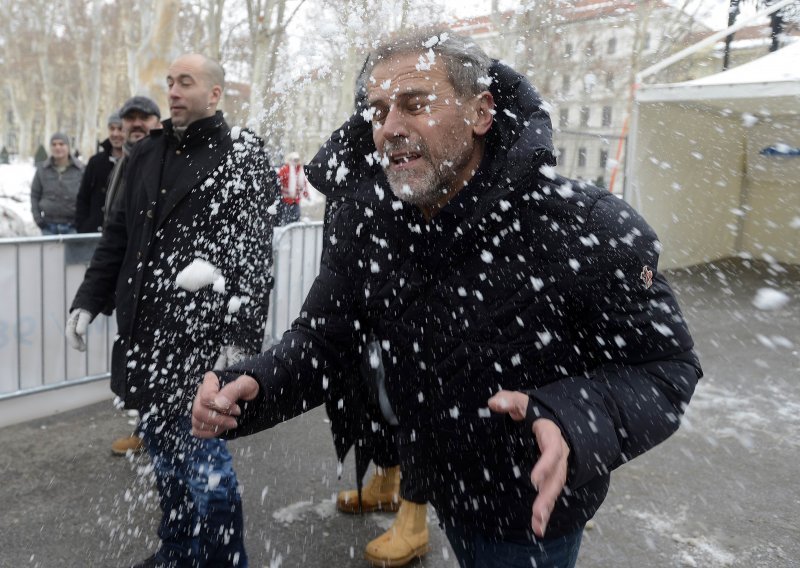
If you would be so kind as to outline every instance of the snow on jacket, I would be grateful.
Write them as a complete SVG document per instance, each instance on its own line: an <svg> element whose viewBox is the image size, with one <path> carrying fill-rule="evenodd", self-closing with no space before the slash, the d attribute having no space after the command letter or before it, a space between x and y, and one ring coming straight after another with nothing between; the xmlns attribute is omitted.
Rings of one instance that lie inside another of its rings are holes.
<svg viewBox="0 0 800 568"><path fill-rule="evenodd" d="M486 401L501 388L528 392L536 413L558 423L571 450L567 483L548 524L548 536L559 536L584 525L604 500L612 470L672 435L701 373L690 336L673 293L657 267L659 244L653 231L630 206L603 190L555 175L550 122L533 87L512 69L495 63L491 88L497 107L484 159L475 178L427 224L418 209L395 198L377 161L369 124L356 114L324 145L307 169L310 182L339 204L330 226L320 272L307 297L300 316L274 349L227 370L225 381L247 372L261 384L259 396L246 406L233 437L257 431L327 401L332 423L360 414L364 387L354 377L366 339L372 333L380 340L388 396L399 423L401 469L418 494L425 494L445 523L459 522L497 538L531 538L531 508L536 492L528 477L538 455L532 432L523 424L489 412Z"/></svg>
<svg viewBox="0 0 800 568"><path fill-rule="evenodd" d="M86 166L77 196L76 203L75 225L79 233L97 232L102 231L106 194L110 175L118 158L113 157L111 142L107 139L100 144L102 149L90 158Z"/></svg>
<svg viewBox="0 0 800 568"><path fill-rule="evenodd" d="M192 123L178 141L170 121L137 144L128 158L123 205L107 226L71 307L98 313L115 298L118 333L112 352L112 390L124 400L126 407L147 410L155 405L167 411L184 412L201 377L199 371L214 364L222 346L234 345L254 354L261 348L271 286L272 216L267 213L270 196L264 189L275 183L259 139L247 130L230 129L219 114Z"/></svg>
<svg viewBox="0 0 800 568"><path fill-rule="evenodd" d="M41 163L37 169L31 184L31 205L33 217L36 224L41 227L46 223L60 223L73 224L75 220L76 200L84 169L84 164L70 155L68 165L62 173L58 171L51 157Z"/></svg>

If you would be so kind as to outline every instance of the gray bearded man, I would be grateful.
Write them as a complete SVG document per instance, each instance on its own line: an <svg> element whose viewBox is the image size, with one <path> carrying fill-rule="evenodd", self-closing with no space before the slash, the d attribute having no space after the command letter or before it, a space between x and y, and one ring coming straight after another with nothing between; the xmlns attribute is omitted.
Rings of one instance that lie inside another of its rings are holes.
<svg viewBox="0 0 800 568"><path fill-rule="evenodd" d="M372 52L365 70L366 105L337 130L305 170L312 185L339 203L330 224L320 272L293 327L272 350L217 373L208 372L192 406L193 433L203 438L247 435L286 420L324 402L353 416L366 401L365 386L348 379L367 347L376 347L373 364L383 368L384 395L398 424L397 440L402 474L420 497L433 505L461 566L575 566L584 526L604 501L612 471L672 435L701 375L690 334L669 285L657 269L659 244L651 228L632 208L606 191L556 175L549 119L535 90L521 74L487 57L472 41L442 30L394 39Z"/></svg>

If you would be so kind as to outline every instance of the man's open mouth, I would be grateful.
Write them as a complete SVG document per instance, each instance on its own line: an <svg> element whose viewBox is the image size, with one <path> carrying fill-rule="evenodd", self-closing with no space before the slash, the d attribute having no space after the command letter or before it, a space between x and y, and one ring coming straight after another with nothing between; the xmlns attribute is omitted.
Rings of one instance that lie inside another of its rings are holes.
<svg viewBox="0 0 800 568"><path fill-rule="evenodd" d="M402 167L422 157L420 153L412 152L394 152L389 155L389 159L391 166Z"/></svg>

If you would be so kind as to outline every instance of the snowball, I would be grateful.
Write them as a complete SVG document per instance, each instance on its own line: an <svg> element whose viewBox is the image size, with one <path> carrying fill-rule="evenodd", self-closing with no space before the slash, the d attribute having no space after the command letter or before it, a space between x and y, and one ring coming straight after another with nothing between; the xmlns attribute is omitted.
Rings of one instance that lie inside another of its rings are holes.
<svg viewBox="0 0 800 568"><path fill-rule="evenodd" d="M195 292L204 287L213 284L215 291L220 292L224 291L225 281L219 270L212 264L202 259L196 258L186 267L177 274L175 282L177 286L191 292Z"/></svg>
<svg viewBox="0 0 800 568"><path fill-rule="evenodd" d="M758 309L768 311L772 311L781 309L789 302L790 298L787 294L779 290L768 288L760 288L752 301L753 305Z"/></svg>

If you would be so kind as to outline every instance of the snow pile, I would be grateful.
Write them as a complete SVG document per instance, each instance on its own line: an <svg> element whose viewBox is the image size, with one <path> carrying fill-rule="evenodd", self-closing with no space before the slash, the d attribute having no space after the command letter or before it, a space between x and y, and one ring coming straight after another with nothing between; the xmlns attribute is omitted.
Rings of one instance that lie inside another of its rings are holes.
<svg viewBox="0 0 800 568"><path fill-rule="evenodd" d="M760 288L752 301L753 305L758 309L766 311L773 311L781 309L788 304L790 297L782 291L770 288Z"/></svg>
<svg viewBox="0 0 800 568"><path fill-rule="evenodd" d="M213 285L213 290L220 293L225 292L225 278L222 276L221 271L212 264L200 258L196 258L176 276L176 285L190 292L195 292L208 285Z"/></svg>
<svg viewBox="0 0 800 568"><path fill-rule="evenodd" d="M30 185L35 173L35 168L32 163L27 161L8 164L0 164L0 237L29 236L37 236L41 233L33 221L30 205Z"/></svg>

